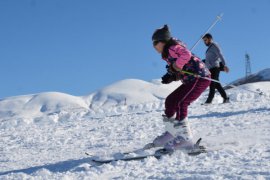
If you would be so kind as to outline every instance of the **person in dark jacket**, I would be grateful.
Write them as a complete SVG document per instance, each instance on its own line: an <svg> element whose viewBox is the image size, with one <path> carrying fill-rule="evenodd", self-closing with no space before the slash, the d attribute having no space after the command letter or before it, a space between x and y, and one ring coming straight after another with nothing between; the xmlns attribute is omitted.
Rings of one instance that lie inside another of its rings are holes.
<svg viewBox="0 0 270 180"><path fill-rule="evenodd" d="M211 78L215 80L219 81L219 77L220 71L224 71L228 73L229 72L229 68L226 65L225 59L224 58L218 45L214 42L213 43L213 38L211 34L208 33L204 35L202 39L203 39L206 46L208 46L208 48L206 51L205 63L208 69L210 70L211 74ZM217 82L212 81L210 85L210 88L208 97L205 103L206 104L211 104L215 94L215 90L217 89L221 95L223 99L223 103L225 103L229 102L229 98L226 93L221 84Z"/></svg>

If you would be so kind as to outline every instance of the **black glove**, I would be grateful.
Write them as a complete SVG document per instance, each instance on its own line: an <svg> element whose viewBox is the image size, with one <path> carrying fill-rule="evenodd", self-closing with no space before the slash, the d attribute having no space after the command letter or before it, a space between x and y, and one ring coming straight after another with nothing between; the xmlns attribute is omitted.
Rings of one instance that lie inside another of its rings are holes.
<svg viewBox="0 0 270 180"><path fill-rule="evenodd" d="M176 79L175 75L168 73L166 73L162 78L161 84L162 83L163 84L167 84L171 83L171 82L176 80Z"/></svg>
<svg viewBox="0 0 270 180"><path fill-rule="evenodd" d="M166 65L167 72L170 74L174 74L179 73L173 68L173 64L169 64L171 65Z"/></svg>
<svg viewBox="0 0 270 180"><path fill-rule="evenodd" d="M225 67L223 63L221 62L218 64L220 65L219 70L221 71L225 71L224 67Z"/></svg>

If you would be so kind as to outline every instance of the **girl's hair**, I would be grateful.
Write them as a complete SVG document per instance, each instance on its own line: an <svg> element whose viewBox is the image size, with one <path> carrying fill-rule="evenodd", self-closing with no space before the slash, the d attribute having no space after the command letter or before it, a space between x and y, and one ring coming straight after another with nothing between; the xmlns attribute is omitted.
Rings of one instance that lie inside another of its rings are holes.
<svg viewBox="0 0 270 180"><path fill-rule="evenodd" d="M162 56L163 59L167 59L169 55L169 48L174 45L180 44L182 42L179 42L179 40L172 38L171 38L167 41L159 41L165 43L165 45L163 49Z"/></svg>

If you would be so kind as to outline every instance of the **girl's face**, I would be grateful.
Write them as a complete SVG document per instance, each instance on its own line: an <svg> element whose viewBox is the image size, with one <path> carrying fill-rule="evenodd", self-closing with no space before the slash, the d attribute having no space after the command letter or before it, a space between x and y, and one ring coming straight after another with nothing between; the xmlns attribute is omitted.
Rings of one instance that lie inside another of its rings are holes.
<svg viewBox="0 0 270 180"><path fill-rule="evenodd" d="M154 45L154 47L158 53L162 53L164 48L165 44L164 42L158 42L158 43Z"/></svg>

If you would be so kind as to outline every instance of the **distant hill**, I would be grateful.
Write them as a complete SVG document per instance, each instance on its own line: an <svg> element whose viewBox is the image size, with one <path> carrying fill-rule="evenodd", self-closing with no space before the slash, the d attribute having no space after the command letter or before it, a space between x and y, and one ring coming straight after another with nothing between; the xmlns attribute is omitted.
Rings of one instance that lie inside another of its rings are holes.
<svg viewBox="0 0 270 180"><path fill-rule="evenodd" d="M229 86L232 85L237 86L250 83L265 81L270 81L270 68L268 68L263 70L262 70L247 77L241 78L230 83L229 85L225 86L225 89L228 89L233 88Z"/></svg>

